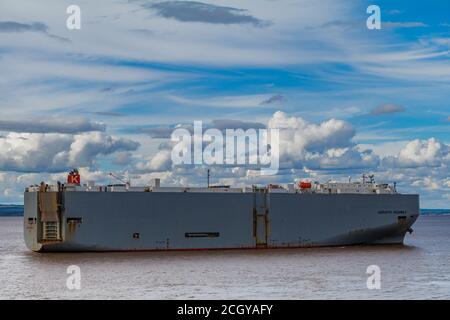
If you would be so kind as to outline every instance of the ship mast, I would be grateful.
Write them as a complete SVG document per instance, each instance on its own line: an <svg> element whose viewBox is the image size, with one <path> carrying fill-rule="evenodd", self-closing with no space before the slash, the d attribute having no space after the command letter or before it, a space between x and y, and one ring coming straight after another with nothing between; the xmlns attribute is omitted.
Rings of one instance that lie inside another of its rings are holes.
<svg viewBox="0 0 450 320"><path fill-rule="evenodd" d="M210 186L210 169L207 169L207 188L211 187Z"/></svg>

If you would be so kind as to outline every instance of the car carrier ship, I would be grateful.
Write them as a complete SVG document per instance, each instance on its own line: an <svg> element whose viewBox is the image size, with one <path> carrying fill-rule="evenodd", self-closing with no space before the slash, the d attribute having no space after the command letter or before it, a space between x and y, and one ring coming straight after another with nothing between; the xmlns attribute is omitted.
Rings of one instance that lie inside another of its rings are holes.
<svg viewBox="0 0 450 320"><path fill-rule="evenodd" d="M331 182L325 183L302 181L296 184L258 186L235 188L228 186L188 187L163 187L157 178L149 186L135 187L128 184L99 186L92 182L81 184L79 172L75 170L69 174L66 184L48 185L44 183L26 188L24 196L24 234L26 245L30 250L42 252L101 251L141 251L174 250L285 248L324 246L340 246L366 244L402 244L406 233L412 231L411 227L419 215L419 196L415 194L399 194L394 185L375 183L373 176L363 176L362 181L345 183Z"/></svg>

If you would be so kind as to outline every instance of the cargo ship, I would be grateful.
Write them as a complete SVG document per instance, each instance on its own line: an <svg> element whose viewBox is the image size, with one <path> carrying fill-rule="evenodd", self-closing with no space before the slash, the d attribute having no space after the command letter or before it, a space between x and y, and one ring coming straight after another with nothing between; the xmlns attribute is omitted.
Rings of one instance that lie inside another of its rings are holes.
<svg viewBox="0 0 450 320"><path fill-rule="evenodd" d="M360 182L333 182L301 181L297 183L236 188L229 186L181 187L160 186L160 179L153 179L148 186L136 187L129 183L97 185L92 181L82 184L78 170L72 170L65 184L50 185L43 183L26 188L24 195L24 236L27 247L31 250L39 252L135 251L233 249L297 248L306 247L384 244L402 244L406 233L412 231L411 227L419 215L419 196L415 194L399 194L395 185L375 183L373 176L364 176Z"/></svg>

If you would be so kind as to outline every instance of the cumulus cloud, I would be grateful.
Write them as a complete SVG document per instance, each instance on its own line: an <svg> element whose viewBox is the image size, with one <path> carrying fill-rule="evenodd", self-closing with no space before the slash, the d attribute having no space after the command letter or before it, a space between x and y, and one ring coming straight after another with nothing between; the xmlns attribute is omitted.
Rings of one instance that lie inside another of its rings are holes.
<svg viewBox="0 0 450 320"><path fill-rule="evenodd" d="M440 188L440 184L437 181L430 177L425 177L422 179L417 180L412 183L412 186L416 187L425 188L431 190L437 190Z"/></svg>
<svg viewBox="0 0 450 320"><path fill-rule="evenodd" d="M341 120L332 119L318 124L310 123L300 117L291 116L278 110L268 121L267 127L263 123L234 120L214 120L203 128L212 127L223 131L227 129L260 129L264 128L273 129L279 129L280 135L280 156L281 170L288 168L296 169L305 167L317 169L337 169L352 168L375 167L379 162L379 157L370 150L360 151L352 141L355 131L349 123ZM161 150L154 156L149 158L144 162L137 164L136 168L141 171L152 171L173 169L170 157L170 146ZM170 132L159 128L152 132L160 137ZM203 143L205 147L209 143ZM251 169L249 165L244 167Z"/></svg>
<svg viewBox="0 0 450 320"><path fill-rule="evenodd" d="M409 142L405 147L400 150L398 156L392 157L386 157L384 160L384 166L409 168L420 167L437 167L450 161L450 146L440 142L434 138L431 138L427 140L421 140L417 139Z"/></svg>
<svg viewBox="0 0 450 320"><path fill-rule="evenodd" d="M93 132L88 134L76 135L68 153L68 159L70 164L81 166L88 166L92 165L92 161L98 154L106 155L114 153L118 151L134 151L141 145L137 142L122 138L114 138L111 136L97 132Z"/></svg>
<svg viewBox="0 0 450 320"><path fill-rule="evenodd" d="M145 161L136 163L136 169L141 172L150 171L150 172L174 169L172 166L171 154L174 143L169 141L169 142L160 144L158 152L154 156L148 157ZM240 129L244 130L253 129L258 130L266 127L264 124L256 122L248 122L239 120L223 119L217 119L203 125L203 132L205 133L207 129L213 128L221 131L225 136L225 131L228 129L233 130ZM193 125L186 125L180 125L163 127L145 128L140 131L145 132L155 138L162 138L166 139L170 137L174 130L178 128L182 128L187 130L193 135ZM188 143L187 139L182 141L187 144L183 148L193 148ZM204 141L203 147L207 146L209 143ZM189 170L194 170L193 166L189 166Z"/></svg>
<svg viewBox="0 0 450 320"><path fill-rule="evenodd" d="M370 113L370 114L375 116L380 115L397 113L405 111L405 108L402 106L397 105L393 104L382 104L373 109Z"/></svg>
<svg viewBox="0 0 450 320"><path fill-rule="evenodd" d="M165 149L161 150L159 150L155 155L151 157L145 162L141 162L137 163L136 168L140 171L151 171L149 172L158 171L162 171L169 170L171 167L172 162L171 159L171 150Z"/></svg>
<svg viewBox="0 0 450 320"><path fill-rule="evenodd" d="M160 150L151 160L149 163L150 168L153 170L158 171L165 170L169 169L171 162L171 151L169 150Z"/></svg>
<svg viewBox="0 0 450 320"><path fill-rule="evenodd" d="M143 5L144 7L156 10L159 15L166 18L170 18L184 22L199 22L217 24L251 24L257 26L263 26L269 24L251 15L245 13L246 10L229 7L215 5L193 1L166 1L157 3L145 4Z"/></svg>
<svg viewBox="0 0 450 320"><path fill-rule="evenodd" d="M370 150L366 150L361 152L354 148L338 148L336 149L329 149L323 154L314 153L307 155L305 164L308 168L313 169L331 170L354 169L360 169L369 170L377 167L380 161L379 157Z"/></svg>
<svg viewBox="0 0 450 320"><path fill-rule="evenodd" d="M283 112L277 111L268 122L268 128L280 129L280 163L283 168L301 169L306 168L317 170L334 170L351 169L374 168L378 166L380 159L372 150L359 150L357 146L352 142L355 132L354 128L346 121L331 119L318 124L310 123L300 117L290 116Z"/></svg>
<svg viewBox="0 0 450 320"><path fill-rule="evenodd" d="M44 134L38 133L10 133L3 138L0 138L0 148L3 152L0 155L0 170L5 171L32 172L51 172L64 171L73 167L90 167L98 155L108 155L120 151L134 151L139 147L139 143L126 139L113 137L101 132L90 132L74 135L67 134L49 133Z"/></svg>
<svg viewBox="0 0 450 320"><path fill-rule="evenodd" d="M118 152L115 156L113 162L111 163L121 166L125 166L131 164L133 158L133 154L130 152Z"/></svg>
<svg viewBox="0 0 450 320"><path fill-rule="evenodd" d="M317 125L310 123L299 117L290 116L284 112L278 111L269 119L268 128L280 129L280 139L286 144L281 148L288 154L297 154L300 150L319 151L323 151L330 148L336 148L351 146L351 140L355 134L355 130L350 123L341 120L331 119Z"/></svg>
<svg viewBox="0 0 450 320"><path fill-rule="evenodd" d="M268 120L267 126L258 122L247 122L239 120L214 120L206 124L204 128L214 126L221 129L263 127L280 129L280 169L277 175L263 178L252 166L212 166L212 183L242 186L257 183L286 183L307 177L321 181L332 179L344 181L350 174L354 180L362 173L369 171L376 174L377 182L397 182L400 192L425 194L424 199L439 204L449 200L441 197L450 186L448 178L448 167L450 163L450 146L436 139L406 141L398 145L397 152L377 153L372 145L357 145L352 141L356 131L348 122L335 119L315 123L279 111L273 114ZM0 139L0 186L4 192L0 196L0 201L11 201L18 198L26 185L38 182L42 180L48 181L64 180L66 170L75 167L86 167L82 175L84 180L95 180L102 184L106 173L93 169L100 156L115 154L112 163L130 171L125 171L124 176L132 175L134 184L147 185L152 177L162 177L167 185L205 185L206 166L174 166L171 160L172 142L162 143L157 152L148 155L132 153L140 144L130 140L113 137L99 131L76 134L54 133L20 133L10 132ZM170 132L177 126L172 126ZM16 179L13 184L10 179Z"/></svg>
<svg viewBox="0 0 450 320"><path fill-rule="evenodd" d="M448 147L439 143L435 138L431 138L427 140L419 140L417 139L407 144L400 152L398 157L400 161L406 163L410 163L418 165L436 165L439 160L446 154L448 153Z"/></svg>
<svg viewBox="0 0 450 320"><path fill-rule="evenodd" d="M46 119L21 120L0 120L0 131L32 133L63 133L70 134L94 131L105 131L105 125L100 122L92 122L86 119L55 118Z"/></svg>

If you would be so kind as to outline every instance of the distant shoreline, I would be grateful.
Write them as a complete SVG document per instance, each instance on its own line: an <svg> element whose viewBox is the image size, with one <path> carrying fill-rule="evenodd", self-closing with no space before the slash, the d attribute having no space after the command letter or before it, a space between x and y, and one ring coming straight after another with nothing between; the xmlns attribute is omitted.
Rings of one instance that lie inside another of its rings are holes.
<svg viewBox="0 0 450 320"><path fill-rule="evenodd" d="M23 205L18 205L9 204L5 205L0 205L0 217L8 217L19 216L23 216ZM450 215L450 209L421 209L421 215L435 215L437 216Z"/></svg>
<svg viewBox="0 0 450 320"><path fill-rule="evenodd" d="M17 205L7 204L5 205L0 205L0 217L23 216L23 205Z"/></svg>

